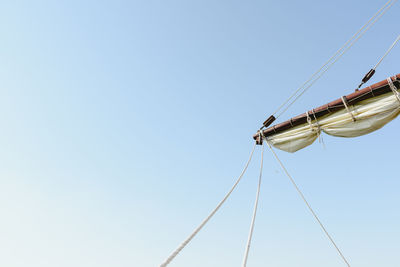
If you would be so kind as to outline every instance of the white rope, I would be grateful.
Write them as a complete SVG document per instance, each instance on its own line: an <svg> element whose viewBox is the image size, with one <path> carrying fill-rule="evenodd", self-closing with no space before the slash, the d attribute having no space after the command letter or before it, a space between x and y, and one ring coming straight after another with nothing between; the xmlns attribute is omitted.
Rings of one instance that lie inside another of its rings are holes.
<svg viewBox="0 0 400 267"><path fill-rule="evenodd" d="M312 76L303 86L296 90L294 94L287 99L278 109L274 114L275 114L293 98L297 93L301 91L301 93L296 96L285 108L285 109L278 114L275 118L278 118L290 108L310 87L317 81L338 61L358 40L379 20L390 8L398 0L390 0L361 28L361 29L340 48L324 65L315 73ZM304 88L305 84L307 86Z"/></svg>
<svg viewBox="0 0 400 267"><path fill-rule="evenodd" d="M326 149L326 148L323 138L320 125L318 120L315 114L314 108L313 110L312 108L312 113L314 118L316 122L316 124L318 128L318 137L319 143L321 143L322 144L324 149Z"/></svg>
<svg viewBox="0 0 400 267"><path fill-rule="evenodd" d="M392 80L391 77L388 77L387 80L390 88L396 97L399 102L400 102L400 95L397 89L394 85Z"/></svg>
<svg viewBox="0 0 400 267"><path fill-rule="evenodd" d="M321 134L321 130L320 125L315 115L314 109L313 108L312 113L313 115L316 123L317 129L315 129L314 124L312 122L312 117L311 119L309 111L306 112L307 122L309 124L311 132L315 132L317 133L317 137L319 141L323 146L325 149L325 145Z"/></svg>
<svg viewBox="0 0 400 267"><path fill-rule="evenodd" d="M229 197L236 187L242 178L248 167L253 155L256 145L255 143L254 145L249 158L245 166L240 175L232 187L229 191L216 207L203 221L188 237L188 238L181 243L176 250L172 252L170 256L160 265L160 267L164 267L168 265L180 252L196 235L205 225L213 216L219 209Z"/></svg>
<svg viewBox="0 0 400 267"><path fill-rule="evenodd" d="M289 173L286 168L280 160L275 152L272 148L269 142L267 142L269 147L273 154L276 159L288 177L298 193L312 214L326 235L341 257L348 267L350 267L350 265L336 244L333 239L327 231L326 229L306 199L302 192L297 185L292 177Z"/></svg>
<svg viewBox="0 0 400 267"><path fill-rule="evenodd" d="M258 185L254 207L252 219L249 233L247 242L244 256L243 260L242 267L246 267L249 252L253 233L254 229L255 222L260 193L262 178L263 162L264 146L264 142L262 142L261 162L259 178ZM262 138L264 137L259 136Z"/></svg>
<svg viewBox="0 0 400 267"><path fill-rule="evenodd" d="M345 97L346 96L342 96L341 98L344 105L347 111L350 115L354 123L356 120L356 119L349 107L347 103L347 101Z"/></svg>
<svg viewBox="0 0 400 267"><path fill-rule="evenodd" d="M312 122L312 118L310 116L309 111L306 112L307 122L309 125L311 132L315 132L315 131L317 132L317 136L319 136L320 129L320 125L319 125L318 121L316 121L317 129L315 129L314 124ZM315 113L314 116L315 118Z"/></svg>
<svg viewBox="0 0 400 267"><path fill-rule="evenodd" d="M373 69L375 70L380 64L383 60L389 53L394 47L400 39L400 34L392 44L388 50L386 52L381 58L378 62Z"/></svg>
<svg viewBox="0 0 400 267"><path fill-rule="evenodd" d="M313 126L311 116L310 118L309 113L307 110L306 114L307 118L307 122L309 125L312 132L314 132L314 127Z"/></svg>

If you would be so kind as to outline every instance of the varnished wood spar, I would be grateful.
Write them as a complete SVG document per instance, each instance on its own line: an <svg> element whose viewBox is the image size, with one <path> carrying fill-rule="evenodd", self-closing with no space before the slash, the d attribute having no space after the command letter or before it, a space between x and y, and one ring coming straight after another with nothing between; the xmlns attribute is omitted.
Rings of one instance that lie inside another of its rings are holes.
<svg viewBox="0 0 400 267"><path fill-rule="evenodd" d="M367 87L362 89L345 96L347 100L349 105L353 105L361 101L390 92L391 90L386 79ZM276 125L263 130L263 135L267 137L274 134L279 133L299 125L307 122L307 113L303 113L286 121ZM345 108L341 98L339 98L327 104L314 109L309 111L310 116L313 120L314 118L313 112L317 119L325 115ZM398 89L400 86L400 74L390 77ZM255 141L259 137L259 133L253 134L253 138Z"/></svg>

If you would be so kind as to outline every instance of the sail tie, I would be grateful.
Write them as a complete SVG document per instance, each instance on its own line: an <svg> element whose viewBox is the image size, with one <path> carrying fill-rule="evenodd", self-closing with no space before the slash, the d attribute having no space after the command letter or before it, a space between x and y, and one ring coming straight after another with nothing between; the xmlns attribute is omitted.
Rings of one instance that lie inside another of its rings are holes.
<svg viewBox="0 0 400 267"><path fill-rule="evenodd" d="M309 113L307 110L306 114L307 118L307 122L309 125L312 132L314 132L315 131L314 126L313 127L311 116L310 118Z"/></svg>
<svg viewBox="0 0 400 267"><path fill-rule="evenodd" d="M315 113L313 109L312 112L314 119L316 123L316 130L314 124L312 122L312 117L311 119L309 111L306 112L307 120L308 123L312 132L316 131L319 138L321 130L320 125L315 115Z"/></svg>
<svg viewBox="0 0 400 267"><path fill-rule="evenodd" d="M347 111L350 115L354 123L356 120L356 119L349 107L348 102L345 96L342 96L341 98L345 108L346 108Z"/></svg>
<svg viewBox="0 0 400 267"><path fill-rule="evenodd" d="M396 97L399 102L400 102L400 95L398 91L397 90L397 89L392 80L391 77L389 77L387 78L388 84L389 86L392 91Z"/></svg>
<svg viewBox="0 0 400 267"><path fill-rule="evenodd" d="M325 145L323 138L321 133L322 133L320 125L315 113L315 111L316 110L312 109L312 113L317 125L318 129L318 139L319 143L321 143L322 144L324 149L326 148Z"/></svg>

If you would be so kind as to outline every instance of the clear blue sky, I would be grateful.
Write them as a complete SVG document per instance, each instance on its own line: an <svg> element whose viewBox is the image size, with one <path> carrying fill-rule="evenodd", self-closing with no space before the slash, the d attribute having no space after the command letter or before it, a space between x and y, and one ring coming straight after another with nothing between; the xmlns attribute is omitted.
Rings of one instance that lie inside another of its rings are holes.
<svg viewBox="0 0 400 267"><path fill-rule="evenodd" d="M383 5L385 1L245 1L149 1L3 1L0 5L0 214L0 265L11 267L110 267L150 267L159 265L209 212L232 185L248 157L252 144L251 136L267 116L297 87L301 84ZM353 266L399 266L400 181L398 171L400 121L397 119L379 131L356 139L342 139L325 136L326 150L317 143L294 154L278 153ZM266 150L264 176L258 215L248 266L298 267L344 266L342 262L270 154ZM260 153L258 148L252 165L241 184L222 209L171 265L175 267L201 266L224 267L240 266L248 231L256 188ZM285 116L295 115L351 92L398 35L400 7L398 2ZM377 82L399 72L400 46L383 63L371 82Z"/></svg>

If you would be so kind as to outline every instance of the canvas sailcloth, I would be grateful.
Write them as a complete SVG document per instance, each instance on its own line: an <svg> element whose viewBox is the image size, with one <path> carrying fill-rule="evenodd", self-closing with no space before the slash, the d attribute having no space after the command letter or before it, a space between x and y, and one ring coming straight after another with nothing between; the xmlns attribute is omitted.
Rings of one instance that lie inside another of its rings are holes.
<svg viewBox="0 0 400 267"><path fill-rule="evenodd" d="M349 107L324 116L316 120L309 118L307 123L302 124L287 130L267 137L267 141L275 147L286 152L295 152L312 144L322 132L333 136L344 137L356 137L370 133L379 129L397 117L400 113L400 100L399 93L395 94L392 92L379 96L367 99Z"/></svg>

